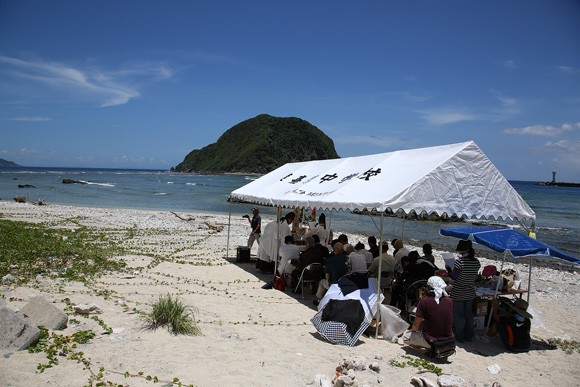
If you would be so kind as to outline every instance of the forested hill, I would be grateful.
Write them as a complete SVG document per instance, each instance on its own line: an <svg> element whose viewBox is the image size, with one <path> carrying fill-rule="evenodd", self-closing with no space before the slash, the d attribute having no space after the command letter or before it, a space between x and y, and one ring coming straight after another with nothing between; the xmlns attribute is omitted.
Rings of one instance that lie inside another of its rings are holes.
<svg viewBox="0 0 580 387"><path fill-rule="evenodd" d="M17 164L11 161L10 161L0 158L0 167L18 167L21 166Z"/></svg>
<svg viewBox="0 0 580 387"><path fill-rule="evenodd" d="M242 122L227 130L216 142L201 149L194 150L185 157L184 161L171 170L179 172L214 173L267 173L289 162L297 162L338 158L333 141L319 129L306 121L295 117L277 117L264 114Z"/></svg>

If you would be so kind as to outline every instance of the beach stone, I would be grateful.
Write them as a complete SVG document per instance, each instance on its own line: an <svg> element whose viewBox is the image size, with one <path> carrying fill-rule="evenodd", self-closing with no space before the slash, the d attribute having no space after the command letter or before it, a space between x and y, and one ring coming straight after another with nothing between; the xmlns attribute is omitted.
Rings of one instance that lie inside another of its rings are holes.
<svg viewBox="0 0 580 387"><path fill-rule="evenodd" d="M353 386L355 382L349 377L345 375L342 375L335 380L334 386L337 387L349 386Z"/></svg>
<svg viewBox="0 0 580 387"><path fill-rule="evenodd" d="M383 359L382 355L378 354L376 354L375 357L376 360L383 360Z"/></svg>
<svg viewBox="0 0 580 387"><path fill-rule="evenodd" d="M46 328L53 330L59 330L65 328L68 321L68 317L66 313L40 295L34 298L17 313L25 318L35 326L43 326Z"/></svg>
<svg viewBox="0 0 580 387"><path fill-rule="evenodd" d="M355 357L351 357L343 358L343 360L340 366L344 370L354 369L356 371L361 371L366 369L366 359L362 356L359 356Z"/></svg>
<svg viewBox="0 0 580 387"><path fill-rule="evenodd" d="M442 375L438 377L437 382L441 387L463 387L465 383L464 379L460 377L453 375Z"/></svg>
<svg viewBox="0 0 580 387"><path fill-rule="evenodd" d="M87 305L85 304L79 304L74 307L74 309L76 313L85 314L102 314L103 310L96 304Z"/></svg>
<svg viewBox="0 0 580 387"><path fill-rule="evenodd" d="M8 284L14 282L15 282L15 277L10 274L6 274L6 275L2 277L2 284Z"/></svg>
<svg viewBox="0 0 580 387"><path fill-rule="evenodd" d="M356 374L355 371L351 369L352 370L348 370L346 376L347 376L353 380L357 379L356 378Z"/></svg>
<svg viewBox="0 0 580 387"><path fill-rule="evenodd" d="M379 372L380 370L380 366L378 362L374 362L369 365L369 369L374 370L372 371Z"/></svg>
<svg viewBox="0 0 580 387"><path fill-rule="evenodd" d="M32 325L22 317L13 311L6 307L0 309L0 349L13 350L23 350L38 342L41 332L37 327Z"/></svg>
<svg viewBox="0 0 580 387"><path fill-rule="evenodd" d="M326 375L322 374L317 374L314 379L314 384L315 386L326 387L332 387L333 385L331 380Z"/></svg>

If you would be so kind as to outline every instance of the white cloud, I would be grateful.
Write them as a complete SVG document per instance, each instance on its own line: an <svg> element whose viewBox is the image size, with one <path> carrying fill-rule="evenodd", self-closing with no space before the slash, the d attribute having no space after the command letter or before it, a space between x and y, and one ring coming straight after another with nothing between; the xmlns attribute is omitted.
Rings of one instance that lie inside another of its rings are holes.
<svg viewBox="0 0 580 387"><path fill-rule="evenodd" d="M575 68L570 66L559 66L558 68L560 72L564 73L565 74L580 74L580 69Z"/></svg>
<svg viewBox="0 0 580 387"><path fill-rule="evenodd" d="M444 109L434 110L418 111L418 113L422 115L422 118L432 125L441 125L455 123L465 121L472 121L481 120L482 117L469 111L465 109L449 108L442 108Z"/></svg>
<svg viewBox="0 0 580 387"><path fill-rule="evenodd" d="M506 60L502 62L502 65L506 68L512 70L514 70L518 68L517 64L512 60Z"/></svg>
<svg viewBox="0 0 580 387"><path fill-rule="evenodd" d="M28 61L4 56L0 56L0 62L9 76L26 82L32 86L46 88L52 91L59 91L77 99L81 97L90 101L96 101L102 107L122 105L139 96L141 87L147 83L165 80L173 77L173 72L166 63L143 62L137 63L132 63L121 69L113 71L99 69L94 67L78 68L61 63L38 61Z"/></svg>
<svg viewBox="0 0 580 387"><path fill-rule="evenodd" d="M554 137L562 134L566 132L580 129L580 122L573 124L564 124L560 127L558 127L547 125L537 125L529 126L521 128L515 128L505 129L502 133L507 134L528 135L547 136Z"/></svg>
<svg viewBox="0 0 580 387"><path fill-rule="evenodd" d="M11 120L16 121L20 121L37 122L50 121L53 119L46 117L16 117L11 119Z"/></svg>
<svg viewBox="0 0 580 387"><path fill-rule="evenodd" d="M547 142L544 146L544 150L545 154L551 155L553 162L562 164L569 166L580 167L580 141L566 139L555 142Z"/></svg>

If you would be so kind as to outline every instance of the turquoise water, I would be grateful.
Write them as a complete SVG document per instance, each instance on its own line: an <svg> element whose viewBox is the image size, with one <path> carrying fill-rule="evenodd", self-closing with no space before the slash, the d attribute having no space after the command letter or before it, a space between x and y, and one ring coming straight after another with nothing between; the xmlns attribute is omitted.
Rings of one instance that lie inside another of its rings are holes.
<svg viewBox="0 0 580 387"><path fill-rule="evenodd" d="M230 192L250 182L257 177L238 175L203 175L185 174L154 170L73 169L67 168L23 168L0 168L0 198L11 201L14 196L29 196L31 200L46 199L46 203L98 207L145 209L187 212L229 213L230 205L227 201ZM512 181L512 185L536 212L536 233L538 239L576 257L580 257L580 188L535 186L532 182ZM457 242L451 238L439 236L439 228L469 226L471 221L449 223L406 221L387 217L385 221L386 236L390 238L403 236L421 242L430 242L436 245L452 246ZM332 228L346 232L356 232L379 235L374 221L367 216L335 211L330 217ZM234 216L250 213L250 204L234 204L231 211ZM83 180L90 184L62 184L63 179ZM274 208L262 208L262 213L274 216L276 212ZM497 225L495 221L476 221L485 225ZM26 184L32 185L36 188L17 188ZM514 224L514 228L521 229L520 225Z"/></svg>

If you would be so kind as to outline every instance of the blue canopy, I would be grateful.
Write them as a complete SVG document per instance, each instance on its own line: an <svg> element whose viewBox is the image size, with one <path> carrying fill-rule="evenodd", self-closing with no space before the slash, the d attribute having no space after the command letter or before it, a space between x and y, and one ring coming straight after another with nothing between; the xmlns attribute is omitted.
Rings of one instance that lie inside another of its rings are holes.
<svg viewBox="0 0 580 387"><path fill-rule="evenodd" d="M469 239L477 243L490 248L495 251L504 253L506 250L514 257L520 257L532 255L544 255L559 258L573 263L580 264L580 260L544 243L511 229L481 228L441 228L440 235L460 238L465 240Z"/></svg>

